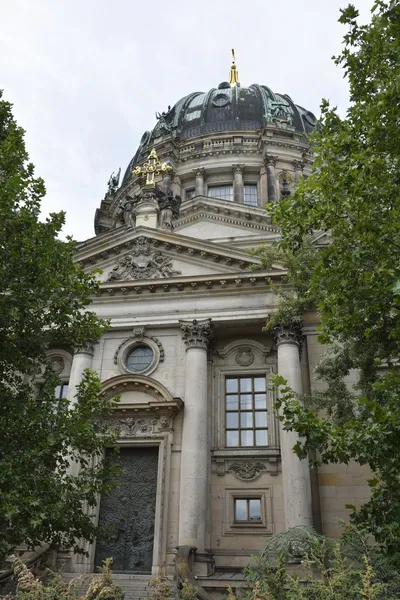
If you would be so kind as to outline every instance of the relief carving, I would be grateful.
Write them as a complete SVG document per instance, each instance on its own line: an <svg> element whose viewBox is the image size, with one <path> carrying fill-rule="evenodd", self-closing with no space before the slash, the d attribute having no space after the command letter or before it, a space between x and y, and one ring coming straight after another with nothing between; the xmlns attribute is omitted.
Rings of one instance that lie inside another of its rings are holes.
<svg viewBox="0 0 400 600"><path fill-rule="evenodd" d="M169 278L181 274L181 272L173 269L173 264L171 258L162 254L161 252L155 252L147 258L142 258L142 260L136 260L134 257L139 255L133 253L122 257L110 272L107 281L125 281L149 279L154 279ZM146 256L143 253L142 257Z"/></svg>
<svg viewBox="0 0 400 600"><path fill-rule="evenodd" d="M238 351L235 358L237 364L241 366L250 366L254 361L254 354L250 348L248 347L243 347L238 350Z"/></svg>
<svg viewBox="0 0 400 600"><path fill-rule="evenodd" d="M265 465L259 462L253 463L248 462L246 463L235 463L231 464L228 468L228 472L233 472L238 479L242 481L252 481L256 479L260 476L262 472L266 470Z"/></svg>
<svg viewBox="0 0 400 600"><path fill-rule="evenodd" d="M129 438L137 436L140 436L140 434L149 434L154 433L154 429L157 423L157 419L145 418L136 419L129 417L127 418L109 422L109 428L115 431L119 431L120 438Z"/></svg>

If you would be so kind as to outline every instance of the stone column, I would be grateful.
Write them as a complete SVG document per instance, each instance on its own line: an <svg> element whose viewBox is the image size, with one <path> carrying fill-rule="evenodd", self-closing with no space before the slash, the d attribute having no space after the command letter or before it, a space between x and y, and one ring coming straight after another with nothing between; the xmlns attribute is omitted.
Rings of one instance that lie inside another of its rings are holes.
<svg viewBox="0 0 400 600"><path fill-rule="evenodd" d="M180 177L175 174L173 178L172 184L172 188L174 196L178 195L179 196L183 195L182 194L182 190L181 181Z"/></svg>
<svg viewBox="0 0 400 600"><path fill-rule="evenodd" d="M261 206L264 207L268 200L267 183L267 179L266 166L262 166L260 169L260 194Z"/></svg>
<svg viewBox="0 0 400 600"><path fill-rule="evenodd" d="M277 200L276 181L275 164L276 166L277 157L275 156L266 155L264 160L266 168L267 176L267 184L268 202L273 202Z"/></svg>
<svg viewBox="0 0 400 600"><path fill-rule="evenodd" d="M164 193L166 193L170 190L173 177L173 172L169 172L165 173L162 173L162 189Z"/></svg>
<svg viewBox="0 0 400 600"><path fill-rule="evenodd" d="M208 468L209 452L207 407L208 403L207 392L208 381L207 376L207 347L211 334L211 319L200 321L179 321L186 347L186 365L184 407L181 458L180 506L179 515L179 546L193 546L200 552L204 551L205 545L205 537L209 498L208 489Z"/></svg>
<svg viewBox="0 0 400 600"><path fill-rule="evenodd" d="M72 406L76 401L75 398L78 386L83 378L85 369L92 367L92 363L94 351L94 347L90 345L85 348L76 350L73 358L69 381L68 394L68 398Z"/></svg>
<svg viewBox="0 0 400 600"><path fill-rule="evenodd" d="M234 201L238 203L244 204L244 186L243 179L244 165L240 164L236 164L232 166L233 168L233 172L234 178L233 187Z"/></svg>
<svg viewBox="0 0 400 600"><path fill-rule="evenodd" d="M281 428L281 450L285 519L286 529L300 525L307 526L313 526L311 493L310 472L308 459L300 460L292 449L300 439L298 433L293 431L288 432ZM294 392L302 394L302 381L300 359L300 351L302 335L300 325L295 324L291 326L281 325L276 327L274 333L277 345L278 363L278 374L284 377Z"/></svg>
<svg viewBox="0 0 400 600"><path fill-rule="evenodd" d="M294 160L292 164L293 164L294 172L294 180L297 185L301 179L304 167L304 162L296 160Z"/></svg>
<svg viewBox="0 0 400 600"><path fill-rule="evenodd" d="M205 195L204 183L206 179L206 172L204 168L198 168L193 171L195 175L196 180L195 187L195 196L201 195Z"/></svg>

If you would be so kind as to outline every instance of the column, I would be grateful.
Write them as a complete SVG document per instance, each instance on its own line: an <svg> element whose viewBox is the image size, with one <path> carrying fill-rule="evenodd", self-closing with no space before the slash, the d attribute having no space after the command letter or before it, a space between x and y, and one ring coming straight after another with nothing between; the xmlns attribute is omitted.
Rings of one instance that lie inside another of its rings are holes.
<svg viewBox="0 0 400 600"><path fill-rule="evenodd" d="M313 526L311 493L310 472L308 459L300 460L294 452L293 447L300 439L298 433L293 431L288 432L281 428L281 452L285 518L286 529L300 525L307 526ZM291 388L298 394L302 394L302 383L300 359L300 351L302 335L300 324L294 324L290 326L284 325L277 326L274 330L274 334L277 345L278 363L278 374L284 377Z"/></svg>
<svg viewBox="0 0 400 600"><path fill-rule="evenodd" d="M264 160L266 168L267 176L267 184L268 202L273 202L277 200L276 183L275 164L276 166L277 157L275 156L266 155Z"/></svg>
<svg viewBox="0 0 400 600"><path fill-rule="evenodd" d="M171 183L173 176L173 172L168 171L162 173L162 189L164 193L168 193L171 187Z"/></svg>
<svg viewBox="0 0 400 600"><path fill-rule="evenodd" d="M234 201L238 203L244 204L244 186L243 179L244 165L240 164L236 164L232 166L233 170L234 180L233 185Z"/></svg>
<svg viewBox="0 0 400 600"><path fill-rule="evenodd" d="M91 344L86 347L75 351L72 363L69 381L68 394L68 398L72 406L76 401L75 397L77 392L77 387L83 378L85 369L92 367L92 364L94 349Z"/></svg>
<svg viewBox="0 0 400 600"><path fill-rule="evenodd" d="M187 322L180 320L180 326L183 332L183 338L186 345L186 366L183 425L181 455L180 507L179 516L179 546L191 546L202 552L205 547L205 537L209 498L208 489L208 469L209 451L207 406L208 402L207 393L207 347L211 334L211 319L200 321L195 320Z"/></svg>
<svg viewBox="0 0 400 600"><path fill-rule="evenodd" d="M267 185L267 177L266 166L262 166L260 169L260 194L261 206L264 207L268 200Z"/></svg>
<svg viewBox="0 0 400 600"><path fill-rule="evenodd" d="M304 162L298 160L294 160L292 164L293 164L294 172L294 180L296 184L300 182L302 175L304 167Z"/></svg>
<svg viewBox="0 0 400 600"><path fill-rule="evenodd" d="M196 181L195 186L195 196L203 195L205 194L204 183L206 179L206 172L204 168L199 168L192 171L194 172Z"/></svg>
<svg viewBox="0 0 400 600"><path fill-rule="evenodd" d="M175 197L177 195L180 196L182 195L182 190L181 181L180 177L175 174L173 178L172 185L172 190Z"/></svg>

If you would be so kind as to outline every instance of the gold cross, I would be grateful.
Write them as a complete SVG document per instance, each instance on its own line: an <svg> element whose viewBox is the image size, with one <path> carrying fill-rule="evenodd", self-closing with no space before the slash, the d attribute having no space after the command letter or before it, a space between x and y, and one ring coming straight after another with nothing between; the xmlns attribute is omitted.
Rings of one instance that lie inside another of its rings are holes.
<svg viewBox="0 0 400 600"><path fill-rule="evenodd" d="M133 169L132 174L137 177L142 177L146 176L146 185L151 186L155 186L155 175L162 174L168 174L173 170L172 166L167 163L161 163L154 148L150 152L148 159L144 164Z"/></svg>

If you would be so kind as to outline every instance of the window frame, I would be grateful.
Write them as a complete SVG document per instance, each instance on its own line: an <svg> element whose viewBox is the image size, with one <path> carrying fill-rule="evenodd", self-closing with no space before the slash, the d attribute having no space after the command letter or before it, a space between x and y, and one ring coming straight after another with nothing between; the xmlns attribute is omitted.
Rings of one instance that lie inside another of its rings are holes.
<svg viewBox="0 0 400 600"><path fill-rule="evenodd" d="M265 535L272 535L273 531L272 512L272 486L256 486L248 488L245 489L236 487L229 487L225 488L224 517L225 528L224 529L224 535L238 535L242 534ZM244 499L253 500L257 499L260 500L261 520L253 521L239 521L235 520L235 508L236 500L242 500Z"/></svg>
<svg viewBox="0 0 400 600"><path fill-rule="evenodd" d="M268 405L268 380L267 373L254 375L251 371L250 373L225 375L224 380L224 405L225 447L231 449L265 449L270 446L269 439L269 431L270 427L269 420L269 413L271 409ZM255 404L255 398L257 393L254 389L253 381L258 378L265 378L265 390L258 393L265 395L266 401L265 408L256 409ZM240 383L240 379L251 379L252 383L251 387L251 391L241 394ZM241 409L241 395L252 395L251 408L245 409ZM238 389L236 394L227 392L227 380L238 380ZM231 396L237 396L238 400L238 405L236 410L228 410L227 405L227 399ZM267 444L257 445L256 440L257 431L266 431L267 440ZM237 427L228 427L227 422L227 414L237 414L238 418ZM247 445L242 443L242 431L247 432L251 432L253 437L253 444ZM237 431L238 437L238 445L228 445L228 433ZM242 425L242 414L252 414L252 426L248 427ZM262 426L256 426L256 414L266 414L266 424Z"/></svg>
<svg viewBox="0 0 400 600"><path fill-rule="evenodd" d="M191 200L196 197L196 191L195 187L189 187L184 189L185 196L185 200ZM189 192L193 192L193 196L190 196L189 198L188 194Z"/></svg>
<svg viewBox="0 0 400 600"><path fill-rule="evenodd" d="M218 200L230 202L234 203L234 190L233 181L229 183L220 183L207 185L207 197L209 198L213 198ZM224 198L216 196L210 195L210 190L217 188L227 188L228 186L231 190L231 199Z"/></svg>
<svg viewBox="0 0 400 600"><path fill-rule="evenodd" d="M259 188L258 183L250 182L244 182L243 195L243 201L244 205L252 207L259 207L260 201ZM256 204L249 204L245 202L246 194L246 186L250 187L250 186L255 188L256 192Z"/></svg>

